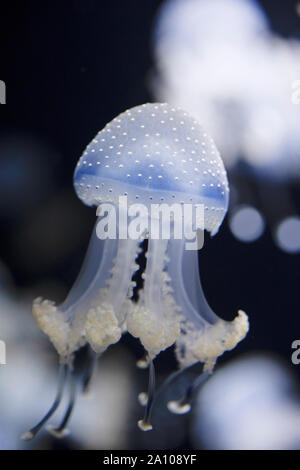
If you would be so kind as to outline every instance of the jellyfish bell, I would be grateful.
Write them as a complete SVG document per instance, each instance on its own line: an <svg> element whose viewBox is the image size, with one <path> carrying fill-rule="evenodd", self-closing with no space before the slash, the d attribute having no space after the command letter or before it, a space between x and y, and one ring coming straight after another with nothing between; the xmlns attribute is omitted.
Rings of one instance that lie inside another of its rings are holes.
<svg viewBox="0 0 300 470"><path fill-rule="evenodd" d="M180 108L171 106L166 103L147 103L128 110L115 118L101 130L84 152L77 165L74 177L74 184L78 197L87 205L98 205L100 201L112 202L118 204L120 195L127 195L128 205L133 204L138 200L148 206L160 202L205 203L210 210L214 204L216 209L206 216L207 230L214 234L220 226L228 206L228 185L225 168L213 141L194 118Z"/></svg>
<svg viewBox="0 0 300 470"><path fill-rule="evenodd" d="M247 316L240 312L233 322L226 322L218 318L207 304L199 281L197 251L185 248L191 232L201 229L216 234L227 211L229 191L225 168L213 141L194 118L181 109L164 103L148 103L131 109L114 118L88 145L77 165L74 176L74 185L77 195L85 204L97 206L97 215L103 216L103 204L116 208L116 216L112 220L116 225L115 236L99 238L96 224L81 273L63 304L58 306L47 300L37 299L34 303L33 311L39 326L47 334L59 353L62 365L61 385L65 383L66 367L70 369L75 352L86 343L99 355L119 339L125 330L140 340L147 353L145 365L149 365L149 382L145 415L138 425L144 430L151 429L150 418L155 386L154 358L162 351L176 343L179 364L184 367L199 361L204 363L206 371L212 372L217 357L226 350L231 349L246 335L248 328ZM147 236L149 240L143 288L136 303L132 301L133 276L138 267L136 259L140 251L140 244ZM137 203L142 207L144 228L137 237L130 237L128 222ZM63 433L74 402L74 390L71 386L71 402L61 426L53 431L55 435ZM178 222L186 223L190 233L176 238L171 236ZM158 218L163 229L169 228L168 236L153 235L152 224L157 227ZM186 207L203 207L203 217L192 217ZM62 391L61 386L50 414L54 412L60 402ZM125 196L128 211L120 204Z"/></svg>

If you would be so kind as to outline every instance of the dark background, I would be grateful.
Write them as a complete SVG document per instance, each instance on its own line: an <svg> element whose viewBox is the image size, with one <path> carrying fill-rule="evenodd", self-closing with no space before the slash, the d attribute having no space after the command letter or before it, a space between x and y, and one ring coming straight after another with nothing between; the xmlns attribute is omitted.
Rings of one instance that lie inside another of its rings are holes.
<svg viewBox="0 0 300 470"><path fill-rule="evenodd" d="M0 79L7 83L7 105L0 108L0 258L10 270L19 294L29 288L34 296L40 295L62 301L78 273L95 219L95 210L84 206L76 197L72 184L72 175L77 161L86 145L105 124L125 109L152 100L147 82L153 63L151 48L151 32L157 10L162 2L154 0L94 0L42 1L2 1L0 9ZM300 255L290 255L282 252L274 245L269 230L255 243L243 244L234 239L225 222L215 239L208 239L200 255L200 261L203 286L209 302L217 314L226 319L232 319L239 307L249 314L251 328L247 338L232 353L228 353L220 362L243 352L256 350L276 352L299 375L297 367L291 365L291 342L300 336L299 307L299 267ZM299 36L300 20L295 13L295 0L283 1L266 0L261 2L267 12L274 30L284 36ZM300 189L294 186L291 190L299 213L300 209ZM160 359L161 367L168 368L169 354ZM139 350L135 342L125 338L130 348Z"/></svg>

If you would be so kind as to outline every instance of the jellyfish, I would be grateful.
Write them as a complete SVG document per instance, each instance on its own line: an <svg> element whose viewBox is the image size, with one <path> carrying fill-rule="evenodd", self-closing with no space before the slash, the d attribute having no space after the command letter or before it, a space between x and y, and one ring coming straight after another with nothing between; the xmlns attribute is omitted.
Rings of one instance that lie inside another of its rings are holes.
<svg viewBox="0 0 300 470"><path fill-rule="evenodd" d="M144 396L146 408L144 418L138 422L142 430L151 430L150 414L155 392L155 379L154 360L161 352L174 345L181 370L201 361L207 374L212 372L218 356L235 347L246 335L248 328L248 318L242 310L231 323L220 319L207 304L199 279L197 249L187 249L186 243L192 233L206 229L212 235L216 234L227 211L229 191L225 168L214 142L195 119L183 110L165 103L147 103L125 111L105 126L85 149L75 169L74 186L78 197L87 205L97 207L97 219L82 269L66 300L58 307L54 302L39 298L34 301L33 312L39 327L50 339L60 356L61 374L56 400L46 416L23 437L32 438L52 415L59 405L66 382L70 382L70 399L66 414L60 426L50 431L57 436L63 435L74 404L75 392L73 366L77 351L85 345L89 345L97 358L111 345L118 342L125 331L139 339L145 350L145 360L139 364L149 368L149 380L148 393ZM138 292L138 301L133 301L134 275L139 267L136 260L141 250L141 244L148 237L143 289ZM178 222L188 226L188 235L172 236ZM152 229L152 225L171 229L165 238ZM136 220L131 215L139 212L138 230L130 231L129 224ZM193 217L185 207L202 209L203 217ZM107 227L105 234L99 228L105 219ZM156 212L164 206L167 211Z"/></svg>

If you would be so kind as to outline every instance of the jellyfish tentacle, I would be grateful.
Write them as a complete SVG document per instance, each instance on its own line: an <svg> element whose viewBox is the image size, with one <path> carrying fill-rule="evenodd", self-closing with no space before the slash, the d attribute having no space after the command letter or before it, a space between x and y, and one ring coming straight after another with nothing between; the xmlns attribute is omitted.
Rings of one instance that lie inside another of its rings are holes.
<svg viewBox="0 0 300 470"><path fill-rule="evenodd" d="M136 259L140 250L139 246L140 242L139 240L133 240L129 239L127 240L119 240L118 246L117 261L114 269L119 271L119 276L113 276L109 281L109 285L110 293L112 294L111 299L112 304L115 311L119 316L120 323L123 323L126 315L131 305L129 299L132 295L132 288L135 283L131 280L134 273L138 270L139 266L136 262Z"/></svg>
<svg viewBox="0 0 300 470"><path fill-rule="evenodd" d="M139 240L124 240L112 239L100 240L97 236L95 226L83 267L70 293L64 302L57 308L53 302L39 298L34 301L33 311L39 326L50 338L61 357L61 362L72 363L72 356L74 352L88 341L97 353L102 353L107 347L120 339L123 329L126 314L131 305L128 299L132 285L131 279L138 266L135 261L139 250Z"/></svg>
<svg viewBox="0 0 300 470"><path fill-rule="evenodd" d="M72 371L69 378L69 402L66 411L60 424L56 428L51 425L47 426L47 431L52 435L57 438L61 438L66 436L69 432L67 428L67 425L70 419L72 412L74 408L76 396L76 384L74 371Z"/></svg>
<svg viewBox="0 0 300 470"><path fill-rule="evenodd" d="M76 304L77 302L81 303L92 296L95 291L95 287L103 286L106 278L102 278L105 265L108 273L111 268L113 263L109 263L115 255L117 246L116 241L112 239L100 239L97 233L97 225L100 219L97 219L94 225L86 253L81 269L69 293L60 308L65 312L69 312L68 318L72 318L72 309ZM98 282L100 278L101 283Z"/></svg>
<svg viewBox="0 0 300 470"><path fill-rule="evenodd" d="M59 370L59 375L58 386L56 396L52 405L49 410L43 418L33 427L28 431L22 434L21 438L26 441L33 439L40 430L46 423L51 417L57 409L61 402L65 385L67 379L68 373L68 368L65 364L61 364Z"/></svg>
<svg viewBox="0 0 300 470"><path fill-rule="evenodd" d="M169 262L167 268L168 273L171 279L171 283L173 288L175 301L179 306L184 315L184 321L198 322L200 327L216 323L220 319L213 311L206 300L201 283L199 275L198 251L194 250L185 250L186 239L171 239L168 252Z"/></svg>
<svg viewBox="0 0 300 470"><path fill-rule="evenodd" d="M143 354L145 355L138 360L137 360L136 364L137 368L142 369L147 369L149 365L149 358L148 354Z"/></svg>
<svg viewBox="0 0 300 470"><path fill-rule="evenodd" d="M54 302L39 298L34 301L33 308L33 312L37 322L42 331L47 334L58 352L62 362L71 363L73 353L80 347L86 343L84 327L91 302L99 296L99 292L105 287L105 282L111 276L110 271L113 266L112 262L117 250L117 241L112 239L101 240L97 237L95 225L82 269L74 285L66 299L60 306L56 306Z"/></svg>
<svg viewBox="0 0 300 470"><path fill-rule="evenodd" d="M111 271L111 275L107 281L105 289L103 289L100 296L93 303L88 313L85 328L86 338L96 353L101 354L109 345L118 341L125 330L126 332L126 319L128 314L132 307L130 299L133 281L131 281L133 275L138 268L135 260L139 251L139 240L117 240L117 251Z"/></svg>
<svg viewBox="0 0 300 470"><path fill-rule="evenodd" d="M186 367L197 362L204 362L204 371L212 372L217 358L226 351L234 348L246 335L249 327L247 315L240 309L236 318L230 322L221 319L212 311L205 298L201 285L200 276L194 274L193 278L189 278L191 272L195 271L198 275L198 266L194 267L197 260L197 253L185 249L185 240L170 240L170 261L168 265L168 272L172 280L172 284L174 287L174 297L180 308L183 315L181 326L181 331L176 341L176 355L181 367Z"/></svg>
<svg viewBox="0 0 300 470"><path fill-rule="evenodd" d="M145 407L147 405L148 401L148 393L146 392L142 392L138 394L138 400L141 406Z"/></svg>
<svg viewBox="0 0 300 470"><path fill-rule="evenodd" d="M170 411L175 414L184 414L189 412L191 408L191 402L193 398L195 391L207 381L211 374L211 373L206 371L196 378L187 388L182 398L178 400L173 400L168 402L167 406Z"/></svg>
<svg viewBox="0 0 300 470"><path fill-rule="evenodd" d="M176 317L176 308L168 282L169 280L166 272L167 258L166 253L169 240L158 240L149 238L146 269L144 275L144 287L139 299L131 314L128 316L127 325L128 330L133 336L138 337L148 353L149 357L153 358L163 350L174 344L175 340L179 333L179 321Z"/></svg>
<svg viewBox="0 0 300 470"><path fill-rule="evenodd" d="M138 425L141 430L143 431L147 431L152 430L151 419L151 414L154 402L155 388L155 371L154 364L153 360L149 360L149 374L148 391L146 395L147 397L147 401L145 405L145 411L143 419L138 421Z"/></svg>
<svg viewBox="0 0 300 470"><path fill-rule="evenodd" d="M87 363L87 366L84 372L82 379L81 388L82 392L84 395L89 393L92 380L94 376L97 365L98 360L100 355L96 354L92 354L90 351L90 357Z"/></svg>

